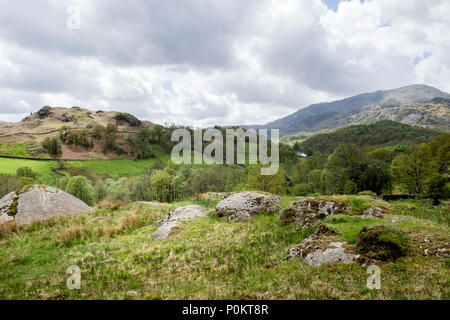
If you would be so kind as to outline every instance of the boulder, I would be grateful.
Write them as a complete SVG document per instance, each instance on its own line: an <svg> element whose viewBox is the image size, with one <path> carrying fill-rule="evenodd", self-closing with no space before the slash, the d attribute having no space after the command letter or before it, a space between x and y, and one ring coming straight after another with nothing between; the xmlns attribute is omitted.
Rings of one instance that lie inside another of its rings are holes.
<svg viewBox="0 0 450 320"><path fill-rule="evenodd" d="M250 192L241 192L232 194L220 201L216 206L216 212L219 217L226 216L242 220L247 220L253 217L254 215L262 213L272 213L279 209L280 196L266 193Z"/></svg>
<svg viewBox="0 0 450 320"><path fill-rule="evenodd" d="M328 215L344 213L348 212L349 208L345 203L337 200L316 198L305 199L295 202L280 212L278 216L282 224L286 225L291 223L298 224L304 227L310 226L316 222L316 221L324 219Z"/></svg>
<svg viewBox="0 0 450 320"><path fill-rule="evenodd" d="M288 260L295 257L303 258L310 266L319 266L325 263L331 262L352 263L356 261L360 256L347 251L347 243L335 241L334 237L338 233L322 224L317 231L298 245L288 250L285 257L282 261Z"/></svg>
<svg viewBox="0 0 450 320"><path fill-rule="evenodd" d="M160 221L156 223L161 226L151 235L157 239L163 239L167 238L174 227L178 225L183 221L189 220L195 218L202 218L206 217L203 207L196 205L188 205L175 208Z"/></svg>
<svg viewBox="0 0 450 320"><path fill-rule="evenodd" d="M364 215L373 218L383 218L385 213L387 213L386 209L385 209L381 207L370 207L362 214Z"/></svg>
<svg viewBox="0 0 450 320"><path fill-rule="evenodd" d="M35 221L43 221L57 216L70 215L84 212L88 212L93 209L81 200L61 190L56 189L52 187L40 185L33 185L21 189L15 192L11 192L0 199L0 224L5 222L14 220L17 225L21 225L28 224Z"/></svg>

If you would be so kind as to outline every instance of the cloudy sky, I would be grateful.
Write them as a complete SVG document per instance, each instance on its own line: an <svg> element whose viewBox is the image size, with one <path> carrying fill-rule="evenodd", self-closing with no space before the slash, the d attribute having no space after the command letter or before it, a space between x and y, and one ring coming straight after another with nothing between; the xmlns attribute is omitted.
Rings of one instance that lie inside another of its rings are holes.
<svg viewBox="0 0 450 320"><path fill-rule="evenodd" d="M450 93L450 0L364 0L339 1L335 0L244 0L168 0L148 1L88 0L54 1L0 0L0 120L16 121L45 105L69 107L80 106L95 110L120 110L157 123L173 123L200 126L216 124L244 124L267 123L313 103L337 99L363 92L394 88L414 83L425 83ZM67 28L75 25L77 9L80 17L80 29Z"/></svg>

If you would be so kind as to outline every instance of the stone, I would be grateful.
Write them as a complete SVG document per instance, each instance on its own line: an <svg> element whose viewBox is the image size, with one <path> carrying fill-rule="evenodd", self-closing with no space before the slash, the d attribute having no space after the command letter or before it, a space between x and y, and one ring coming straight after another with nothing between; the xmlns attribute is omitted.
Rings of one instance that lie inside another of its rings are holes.
<svg viewBox="0 0 450 320"><path fill-rule="evenodd" d="M301 225L303 227L311 226L317 221L324 219L327 215L346 213L350 208L343 202L337 200L314 198L312 199L304 199L294 203L281 211L278 216L282 224L286 225L292 223Z"/></svg>
<svg viewBox="0 0 450 320"><path fill-rule="evenodd" d="M14 220L17 225L23 225L31 223L35 221L43 221L58 216L70 215L92 211L92 208L81 200L61 190L52 187L41 185L34 185L25 187L15 192L11 192L0 199L0 224L5 222Z"/></svg>
<svg viewBox="0 0 450 320"><path fill-rule="evenodd" d="M216 212L219 217L226 216L240 220L247 220L261 213L270 213L274 212L280 208L279 204L281 199L281 196L266 193L250 192L241 192L232 194L220 201L216 206Z"/></svg>
<svg viewBox="0 0 450 320"><path fill-rule="evenodd" d="M356 255L347 251L347 243L335 241L334 238L338 233L324 225L321 225L315 233L303 241L298 245L288 250L284 259L280 262L297 257L303 258L306 263L311 266L319 266L325 263L333 262L350 263L356 262L360 255Z"/></svg>
<svg viewBox="0 0 450 320"><path fill-rule="evenodd" d="M159 222L160 226L152 235L155 239L163 239L167 238L170 234L173 228L178 225L182 222L196 218L206 218L203 207L196 205L186 205L173 209L163 220Z"/></svg>
<svg viewBox="0 0 450 320"><path fill-rule="evenodd" d="M386 210L380 207L370 207L364 212L364 216L365 215L372 218L383 218L385 213L386 213Z"/></svg>

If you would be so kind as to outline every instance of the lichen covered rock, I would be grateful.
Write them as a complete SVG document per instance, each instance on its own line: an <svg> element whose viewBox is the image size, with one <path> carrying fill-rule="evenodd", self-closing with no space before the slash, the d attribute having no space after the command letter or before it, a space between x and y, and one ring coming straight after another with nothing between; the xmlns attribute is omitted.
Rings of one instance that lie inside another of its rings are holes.
<svg viewBox="0 0 450 320"><path fill-rule="evenodd" d="M226 216L242 220L246 220L251 218L257 214L274 212L279 209L280 196L267 193L249 192L241 192L232 194L225 198L216 205L216 212L219 217Z"/></svg>
<svg viewBox="0 0 450 320"><path fill-rule="evenodd" d="M301 225L303 227L312 226L317 220L323 220L327 215L346 213L349 209L348 205L341 201L330 199L312 198L314 199L304 199L294 203L281 211L278 216L282 224L285 225L293 223Z"/></svg>
<svg viewBox="0 0 450 320"><path fill-rule="evenodd" d="M93 209L81 200L61 190L58 190L52 187L40 185L34 185L20 189L16 192L12 192L4 196L0 201L0 224L5 222L14 220L17 225L21 225L28 224L35 221L41 221L49 219L56 216L68 215L91 211Z"/></svg>
<svg viewBox="0 0 450 320"><path fill-rule="evenodd" d="M393 260L406 255L410 249L410 238L406 233L396 228L382 225L374 225L376 226L364 227L359 231L356 249L358 253L369 259L380 260L382 261Z"/></svg>
<svg viewBox="0 0 450 320"><path fill-rule="evenodd" d="M298 245L288 250L285 257L282 261L291 259L295 257L303 258L310 266L319 266L325 263L332 262L351 263L356 262L360 255L353 254L349 249L347 243L338 241L336 241L335 237L338 233L322 224L315 233L303 241Z"/></svg>

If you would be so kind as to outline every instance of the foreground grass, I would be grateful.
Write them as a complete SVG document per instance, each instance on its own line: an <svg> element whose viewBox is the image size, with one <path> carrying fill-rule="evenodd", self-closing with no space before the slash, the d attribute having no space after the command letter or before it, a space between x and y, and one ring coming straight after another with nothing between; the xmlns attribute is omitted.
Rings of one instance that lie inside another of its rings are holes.
<svg viewBox="0 0 450 320"><path fill-rule="evenodd" d="M272 263L280 260L288 249L297 244L315 231L316 227L300 229L292 226L280 226L276 215L262 215L246 222L231 222L215 216L213 208L217 201L203 201L194 202L208 208L208 218L196 220L177 228L172 236L163 241L152 239L151 234L157 228L150 225L165 215L175 206L193 202L177 203L163 207L152 207L141 204L126 204L113 211L114 206L99 208L92 213L54 219L43 223L35 223L0 238L0 298L5 299L450 299L448 285L450 278L449 260L422 256L414 254L393 262L380 264L382 280L382 289L373 291L366 288L366 269L357 264L347 265L334 263L312 268L299 259L284 262L275 268ZM360 219L349 216L337 215L326 218L325 223L341 233L343 239L351 243L355 242L360 227L381 222L375 219ZM411 232L425 232L438 235L448 235L448 228L420 219L409 217L395 226ZM66 289L67 267L78 264L82 271L82 290ZM282 200L282 205L287 206L290 198Z"/></svg>

